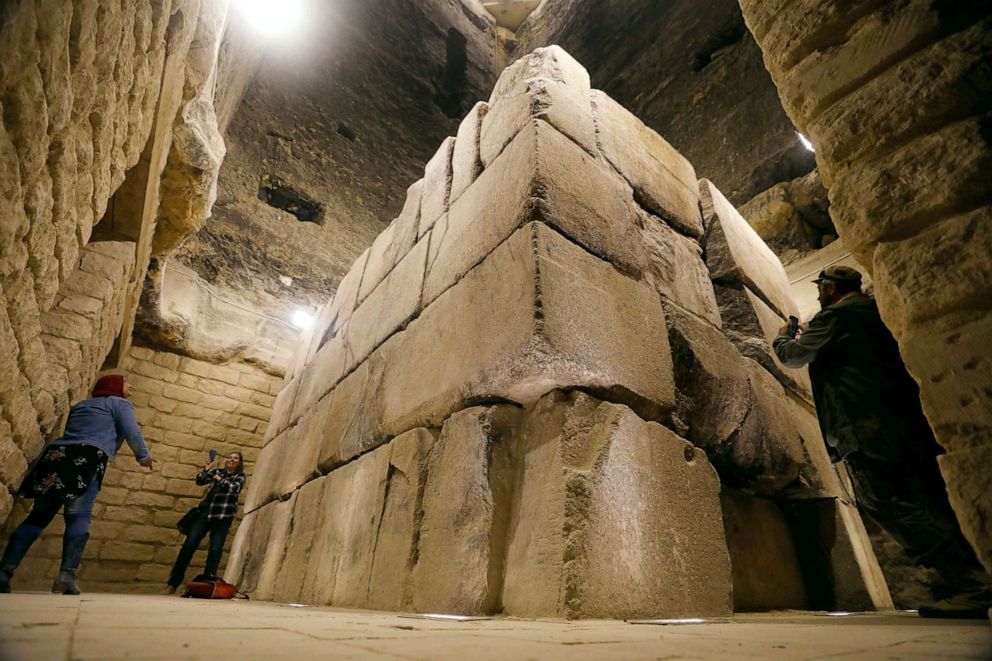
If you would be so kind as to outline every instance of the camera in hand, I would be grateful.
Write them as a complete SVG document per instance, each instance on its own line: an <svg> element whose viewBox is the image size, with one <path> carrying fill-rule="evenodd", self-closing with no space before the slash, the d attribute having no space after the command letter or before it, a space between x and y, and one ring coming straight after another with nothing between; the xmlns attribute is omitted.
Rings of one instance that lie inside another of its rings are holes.
<svg viewBox="0 0 992 661"><path fill-rule="evenodd" d="M797 337L799 329L799 319L794 316L788 316L788 335L793 339Z"/></svg>
<svg viewBox="0 0 992 661"><path fill-rule="evenodd" d="M218 452L216 449L211 449L209 452L209 462L213 462L217 458Z"/></svg>

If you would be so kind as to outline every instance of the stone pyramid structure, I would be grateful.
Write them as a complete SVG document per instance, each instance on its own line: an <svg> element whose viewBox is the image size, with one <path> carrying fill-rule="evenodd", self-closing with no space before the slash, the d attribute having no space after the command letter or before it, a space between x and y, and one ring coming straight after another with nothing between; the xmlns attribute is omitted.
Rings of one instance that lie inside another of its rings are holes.
<svg viewBox="0 0 992 661"><path fill-rule="evenodd" d="M855 510L823 449L804 376L775 363L766 341L794 308L781 264L710 181L698 181L692 165L670 145L602 92L591 89L587 71L557 46L524 57L502 73L488 102L477 104L426 166L423 179L410 187L403 211L354 263L299 350L276 402L226 576L260 599L406 611L581 618L726 616L734 610L793 607L868 608L892 605Z"/></svg>

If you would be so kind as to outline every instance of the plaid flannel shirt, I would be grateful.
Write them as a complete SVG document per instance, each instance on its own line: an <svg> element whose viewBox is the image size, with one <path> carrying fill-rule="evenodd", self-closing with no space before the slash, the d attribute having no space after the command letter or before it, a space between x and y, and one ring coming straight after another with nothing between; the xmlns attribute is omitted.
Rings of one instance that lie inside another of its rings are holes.
<svg viewBox="0 0 992 661"><path fill-rule="evenodd" d="M195 479L196 484L203 486L208 484L212 485L199 507L209 520L231 518L235 516L237 510L239 495L245 483L245 473L230 474L224 469L216 468L202 471ZM218 481L214 481L214 476L219 474L222 478Z"/></svg>

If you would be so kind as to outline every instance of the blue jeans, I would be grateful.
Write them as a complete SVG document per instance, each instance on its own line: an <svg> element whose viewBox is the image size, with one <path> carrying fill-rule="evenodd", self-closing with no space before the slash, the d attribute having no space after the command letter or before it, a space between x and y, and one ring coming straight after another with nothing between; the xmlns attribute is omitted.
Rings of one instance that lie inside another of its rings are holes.
<svg viewBox="0 0 992 661"><path fill-rule="evenodd" d="M215 576L218 570L226 538L234 519L230 517L210 520L204 515L194 520L176 560L168 582L170 586L179 587L184 581L186 571L191 560L204 536L209 532L210 537L204 575Z"/></svg>
<svg viewBox="0 0 992 661"><path fill-rule="evenodd" d="M20 527L25 527L25 532L32 535L36 538L53 519L60 509L64 507L63 516L66 526L64 537L73 537L88 534L89 527L93 509L100 487L97 479L92 479L86 490L76 498L68 501L58 496L48 497L44 496L36 498L32 510Z"/></svg>

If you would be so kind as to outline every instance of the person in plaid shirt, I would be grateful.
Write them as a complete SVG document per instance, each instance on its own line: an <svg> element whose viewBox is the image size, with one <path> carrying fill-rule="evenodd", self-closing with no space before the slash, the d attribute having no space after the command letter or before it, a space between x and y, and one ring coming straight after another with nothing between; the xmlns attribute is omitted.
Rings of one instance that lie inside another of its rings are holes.
<svg viewBox="0 0 992 661"><path fill-rule="evenodd" d="M223 468L210 468L212 461L209 457L202 470L195 479L196 484L203 486L210 484L210 489L197 508L200 514L190 525L189 531L172 569L167 588L169 593L174 593L184 581L186 570L201 541L209 531L210 537L204 574L210 576L217 575L225 541L237 511L239 496L244 486L246 477L243 471L243 458L240 452L232 452L227 457Z"/></svg>

